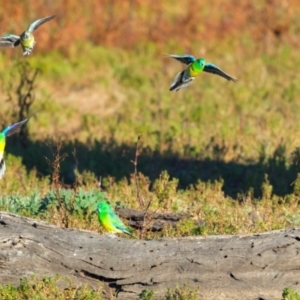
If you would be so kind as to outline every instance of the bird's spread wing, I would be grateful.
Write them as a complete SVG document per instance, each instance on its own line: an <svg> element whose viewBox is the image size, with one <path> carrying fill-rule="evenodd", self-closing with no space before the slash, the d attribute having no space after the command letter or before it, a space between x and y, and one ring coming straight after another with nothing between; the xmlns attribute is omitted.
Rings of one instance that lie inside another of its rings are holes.
<svg viewBox="0 0 300 300"><path fill-rule="evenodd" d="M174 79L169 89L171 91L175 90L176 92L180 89L188 86L191 84L195 77L190 77L188 74L187 70L185 69L177 74Z"/></svg>
<svg viewBox="0 0 300 300"><path fill-rule="evenodd" d="M55 15L51 15L53 16L44 17L46 18L39 19L33 22L29 25L28 30L29 31L32 33L34 31L39 27L46 22L47 22L53 19L54 17L55 19Z"/></svg>
<svg viewBox="0 0 300 300"><path fill-rule="evenodd" d="M218 75L230 81L232 81L236 82L237 80L237 79L232 77L226 73L218 67L216 65L209 63L207 63L204 68L203 71L214 74Z"/></svg>
<svg viewBox="0 0 300 300"><path fill-rule="evenodd" d="M14 43L13 43L9 41L1 41L0 39L0 48L13 48L15 47Z"/></svg>
<svg viewBox="0 0 300 300"><path fill-rule="evenodd" d="M171 82L170 90L172 90L176 85L182 81L182 78L184 70L176 74L174 78L172 84Z"/></svg>
<svg viewBox="0 0 300 300"><path fill-rule="evenodd" d="M20 37L16 35L10 34L0 37L0 47L3 48L12 48L18 46L20 43Z"/></svg>
<svg viewBox="0 0 300 300"><path fill-rule="evenodd" d="M182 78L185 71L184 69L183 71L182 71L177 74L176 75L173 81L170 86L169 90L171 91L175 89L177 92L179 89L177 90L176 90L182 83Z"/></svg>
<svg viewBox="0 0 300 300"><path fill-rule="evenodd" d="M196 60L194 56L185 54L183 55L168 54L164 54L171 57L183 63L188 65Z"/></svg>
<svg viewBox="0 0 300 300"><path fill-rule="evenodd" d="M6 136L10 136L19 131L23 124L27 122L28 119L26 119L20 122L16 123L15 123L7 127L3 132Z"/></svg>
<svg viewBox="0 0 300 300"><path fill-rule="evenodd" d="M3 39L3 41L7 41L16 42L18 40L20 40L20 36L12 34L8 34L6 35L5 35L1 37L0 38L1 42Z"/></svg>

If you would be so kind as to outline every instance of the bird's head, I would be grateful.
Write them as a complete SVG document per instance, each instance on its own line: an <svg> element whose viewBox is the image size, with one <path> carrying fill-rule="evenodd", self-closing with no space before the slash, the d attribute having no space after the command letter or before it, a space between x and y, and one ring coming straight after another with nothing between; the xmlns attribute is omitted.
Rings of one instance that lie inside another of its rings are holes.
<svg viewBox="0 0 300 300"><path fill-rule="evenodd" d="M101 213L99 212L104 212L110 210L110 206L109 203L105 202L99 202L97 206L98 212Z"/></svg>
<svg viewBox="0 0 300 300"><path fill-rule="evenodd" d="M25 31L23 35L24 40L25 39L28 39L30 37L30 33L27 31Z"/></svg>
<svg viewBox="0 0 300 300"><path fill-rule="evenodd" d="M198 68L202 70L204 69L206 61L205 63L205 59L201 58L200 58L196 60L195 63L197 67Z"/></svg>

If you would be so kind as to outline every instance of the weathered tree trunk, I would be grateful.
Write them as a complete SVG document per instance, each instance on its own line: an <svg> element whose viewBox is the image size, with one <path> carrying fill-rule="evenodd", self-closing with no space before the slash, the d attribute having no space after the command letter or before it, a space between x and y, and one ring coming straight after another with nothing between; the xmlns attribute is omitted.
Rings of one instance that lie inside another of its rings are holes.
<svg viewBox="0 0 300 300"><path fill-rule="evenodd" d="M0 230L0 284L19 284L19 279L32 273L49 276L59 274L70 277L74 282L79 284L88 282L94 287L98 287L98 282L104 282L106 291L117 290L119 299L136 299L143 289L155 289L157 298L165 293L167 288L186 283L191 287L200 287L200 295L205 299L280 299L282 290L289 286L300 292L300 229L291 229L251 235L194 237L180 238L167 238L150 241L119 238L113 238L93 232L71 229L65 229L54 226L47 223L7 213L1 213Z"/></svg>

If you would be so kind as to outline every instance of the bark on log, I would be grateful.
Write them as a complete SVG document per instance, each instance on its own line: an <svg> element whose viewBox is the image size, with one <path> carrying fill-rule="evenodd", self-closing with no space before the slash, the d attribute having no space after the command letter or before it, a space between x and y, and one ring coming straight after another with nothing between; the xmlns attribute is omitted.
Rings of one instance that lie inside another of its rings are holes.
<svg viewBox="0 0 300 300"><path fill-rule="evenodd" d="M80 284L88 282L94 287L98 287L98 282L104 282L107 290L118 290L118 299L136 299L143 289L155 289L157 298L164 293L168 287L173 287L177 284L187 284L192 287L200 287L200 293L204 299L281 299L282 289L289 286L300 292L300 229L290 229L250 235L193 237L181 238L167 238L150 241L120 238L113 238L93 232L73 229L63 229L44 222L7 213L1 213L0 230L0 284L19 284L19 278L33 273L44 276L51 276L58 273L71 278L76 283Z"/></svg>

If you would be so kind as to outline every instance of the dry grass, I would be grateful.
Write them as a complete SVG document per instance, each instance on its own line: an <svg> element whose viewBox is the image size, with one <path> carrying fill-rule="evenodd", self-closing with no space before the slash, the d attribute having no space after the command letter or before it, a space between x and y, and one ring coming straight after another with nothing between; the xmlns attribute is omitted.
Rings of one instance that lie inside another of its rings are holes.
<svg viewBox="0 0 300 300"><path fill-rule="evenodd" d="M250 0L237 3L233 0L215 0L213 9L211 9L210 1L200 1L191 0L174 5L173 1L165 1L153 4L153 1L131 0L125 0L120 3L115 1L105 0L81 3L75 1L59 2L61 1L50 2L45 0L37 2L32 0L27 2L2 0L0 3L2 8L1 19L1 28L6 32L21 33L28 24L37 18L52 14L57 14L57 19L44 26L36 32L39 50L45 52L50 44L52 49L57 49L66 54L72 54L74 50L73 45L79 45L87 41L97 45L113 46L130 48L134 45L140 45L146 41L150 41L162 46L171 43L180 43L176 46L191 52L197 39L203 40L202 46L198 51L207 54L213 41L222 43L222 40L228 40L236 45L243 43L243 38L251 38L259 42L256 46L259 49L271 50L276 40L289 38L299 30L297 23L300 9L300 5L297 0L279 1L270 0L263 2ZM294 38L290 40L298 44L298 40ZM241 51L240 46L235 51Z"/></svg>

